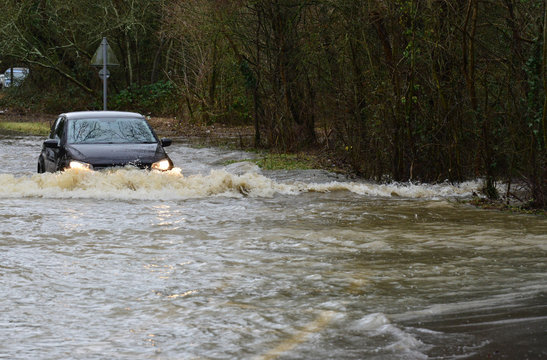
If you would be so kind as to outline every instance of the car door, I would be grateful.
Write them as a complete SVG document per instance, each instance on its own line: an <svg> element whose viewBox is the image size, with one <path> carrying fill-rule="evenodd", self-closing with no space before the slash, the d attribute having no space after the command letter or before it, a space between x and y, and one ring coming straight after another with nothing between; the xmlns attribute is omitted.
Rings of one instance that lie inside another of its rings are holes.
<svg viewBox="0 0 547 360"><path fill-rule="evenodd" d="M66 124L66 119L63 117L59 117L56 121L52 127L51 132L49 138L54 139L58 141L59 146L55 147L44 147L45 156L44 157L44 166L46 171L50 172L54 172L58 170L58 165L59 161L63 154L63 150L62 143L64 136Z"/></svg>

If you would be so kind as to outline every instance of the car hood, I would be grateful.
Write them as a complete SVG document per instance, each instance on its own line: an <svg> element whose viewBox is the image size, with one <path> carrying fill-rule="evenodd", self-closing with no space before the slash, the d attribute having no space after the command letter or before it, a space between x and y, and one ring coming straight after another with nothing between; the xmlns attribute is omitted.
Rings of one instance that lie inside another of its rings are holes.
<svg viewBox="0 0 547 360"><path fill-rule="evenodd" d="M66 146L67 153L71 159L82 161L97 166L122 166L130 164L137 165L148 165L167 157L161 145L157 143L152 143L148 144L70 144Z"/></svg>

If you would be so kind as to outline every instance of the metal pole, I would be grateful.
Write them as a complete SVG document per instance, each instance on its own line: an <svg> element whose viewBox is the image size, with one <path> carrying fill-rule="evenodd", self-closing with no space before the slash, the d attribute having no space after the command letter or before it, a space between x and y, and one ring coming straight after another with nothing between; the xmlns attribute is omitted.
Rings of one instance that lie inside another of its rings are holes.
<svg viewBox="0 0 547 360"><path fill-rule="evenodd" d="M103 59L103 110L106 111L107 109L107 47L108 45L106 37L103 37L102 43Z"/></svg>

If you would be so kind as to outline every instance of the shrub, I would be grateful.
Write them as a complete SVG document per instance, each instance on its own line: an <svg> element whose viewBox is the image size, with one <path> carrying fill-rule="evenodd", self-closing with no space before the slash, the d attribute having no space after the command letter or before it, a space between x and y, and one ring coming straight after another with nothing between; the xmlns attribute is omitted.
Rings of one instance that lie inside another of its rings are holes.
<svg viewBox="0 0 547 360"><path fill-rule="evenodd" d="M145 114L164 115L167 113L171 113L176 102L176 95L177 93L175 85L170 81L160 81L155 83L141 86L135 84L121 91L110 99L110 107L117 110L134 111Z"/></svg>

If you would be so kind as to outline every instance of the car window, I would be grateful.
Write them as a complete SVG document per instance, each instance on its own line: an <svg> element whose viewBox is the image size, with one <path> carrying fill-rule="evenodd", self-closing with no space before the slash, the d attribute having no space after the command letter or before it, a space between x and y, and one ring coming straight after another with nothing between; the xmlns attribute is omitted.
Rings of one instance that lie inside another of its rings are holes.
<svg viewBox="0 0 547 360"><path fill-rule="evenodd" d="M84 119L72 120L69 122L67 135L69 143L78 144L107 143L155 143L157 140L145 120L138 118L102 118L98 119Z"/></svg>
<svg viewBox="0 0 547 360"><path fill-rule="evenodd" d="M55 139L61 139L64 131L64 124L65 122L63 117L59 117L52 128L50 135L50 138Z"/></svg>
<svg viewBox="0 0 547 360"><path fill-rule="evenodd" d="M56 128L60 120L60 118L59 118L56 120L55 121L51 127L49 138L53 139L54 137L55 132L55 128Z"/></svg>

